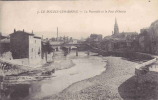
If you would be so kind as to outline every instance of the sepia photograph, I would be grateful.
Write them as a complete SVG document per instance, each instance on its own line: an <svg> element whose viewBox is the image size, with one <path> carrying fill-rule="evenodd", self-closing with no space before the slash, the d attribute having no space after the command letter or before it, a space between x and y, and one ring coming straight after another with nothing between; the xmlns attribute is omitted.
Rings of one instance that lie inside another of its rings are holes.
<svg viewBox="0 0 158 100"><path fill-rule="evenodd" d="M158 100L158 22L158 0L45 0L0 0L0 100Z"/></svg>

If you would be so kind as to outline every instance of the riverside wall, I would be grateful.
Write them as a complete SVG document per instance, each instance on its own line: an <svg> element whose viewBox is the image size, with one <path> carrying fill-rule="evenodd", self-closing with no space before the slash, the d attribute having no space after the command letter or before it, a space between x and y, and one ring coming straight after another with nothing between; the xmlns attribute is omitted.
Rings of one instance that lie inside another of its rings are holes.
<svg viewBox="0 0 158 100"><path fill-rule="evenodd" d="M30 67L27 66L15 64L5 60L0 59L0 76L14 75L17 75L23 72L28 71L26 70Z"/></svg>
<svg viewBox="0 0 158 100"><path fill-rule="evenodd" d="M153 67L154 64L156 67L157 63L157 58L154 56L146 54L146 56L151 56L153 59L150 60L136 66L135 69L135 74L137 78L137 82L141 84L146 83L151 83L158 84L158 72L153 70L154 71L149 70ZM143 55L145 55L144 53Z"/></svg>

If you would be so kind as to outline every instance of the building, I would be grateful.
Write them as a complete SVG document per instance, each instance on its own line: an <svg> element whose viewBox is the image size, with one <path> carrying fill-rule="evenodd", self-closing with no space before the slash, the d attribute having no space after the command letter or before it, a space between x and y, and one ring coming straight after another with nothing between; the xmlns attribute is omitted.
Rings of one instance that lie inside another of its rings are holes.
<svg viewBox="0 0 158 100"><path fill-rule="evenodd" d="M154 22L149 26L151 27L141 29L140 32L139 39L140 51L142 52L154 54L158 54L158 20Z"/></svg>
<svg viewBox="0 0 158 100"><path fill-rule="evenodd" d="M142 52L151 53L151 46L150 48L151 44L150 46L151 42L151 41L149 37L150 37L149 30L149 28L144 28L146 29L142 29L140 30L139 39L139 48L140 50L138 51Z"/></svg>
<svg viewBox="0 0 158 100"><path fill-rule="evenodd" d="M91 40L89 41L96 41L97 42L102 40L102 35L100 34L91 34L89 39Z"/></svg>
<svg viewBox="0 0 158 100"><path fill-rule="evenodd" d="M105 38L101 43L101 49L102 49L107 52L113 51L114 46L113 48L114 44L114 42L112 38L108 37L109 38Z"/></svg>
<svg viewBox="0 0 158 100"><path fill-rule="evenodd" d="M7 54L10 53L10 38L7 36L2 36L1 32L0 34L0 57L7 59L11 59L11 57L12 59L11 54Z"/></svg>
<svg viewBox="0 0 158 100"><path fill-rule="evenodd" d="M107 36L105 37L103 42L102 44L106 45L102 47L107 51L128 51L126 50L131 51L137 51L138 45L138 33L136 32L123 32L119 33L119 28L117 23L117 19L115 17L114 32L111 36Z"/></svg>
<svg viewBox="0 0 158 100"><path fill-rule="evenodd" d="M78 39L70 39L69 44L77 44L78 43Z"/></svg>
<svg viewBox="0 0 158 100"><path fill-rule="evenodd" d="M14 28L14 33L10 34L10 46L12 54L13 59L26 59L28 60L24 61L25 63L28 62L28 64L33 65L31 64L36 64L40 62L41 62L41 37L38 37L33 34L33 31L32 33L28 33L23 30L24 31L16 31Z"/></svg>

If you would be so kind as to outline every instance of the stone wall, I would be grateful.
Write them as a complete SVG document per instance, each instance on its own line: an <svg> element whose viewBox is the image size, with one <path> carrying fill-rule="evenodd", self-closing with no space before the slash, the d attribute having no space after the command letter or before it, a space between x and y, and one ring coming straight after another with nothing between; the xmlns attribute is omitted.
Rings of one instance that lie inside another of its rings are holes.
<svg viewBox="0 0 158 100"><path fill-rule="evenodd" d="M30 69L28 68L30 67L21 65L15 64L14 64L10 62L0 59L0 76L13 75L17 75Z"/></svg>
<svg viewBox="0 0 158 100"><path fill-rule="evenodd" d="M140 83L149 82L153 83L154 82L158 83L158 72L154 71L152 71L151 72L150 67L153 67L151 66L157 62L157 59L155 58L152 59L139 65L135 67L135 74L137 78L137 82Z"/></svg>

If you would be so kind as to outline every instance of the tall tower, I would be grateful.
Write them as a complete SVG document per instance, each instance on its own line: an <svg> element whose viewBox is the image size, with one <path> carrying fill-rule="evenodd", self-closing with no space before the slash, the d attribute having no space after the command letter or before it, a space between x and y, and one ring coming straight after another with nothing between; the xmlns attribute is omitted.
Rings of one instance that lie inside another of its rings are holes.
<svg viewBox="0 0 158 100"><path fill-rule="evenodd" d="M119 34L119 30L117 22L117 19L115 17L115 21L114 30L114 35Z"/></svg>
<svg viewBox="0 0 158 100"><path fill-rule="evenodd" d="M58 41L58 26L57 29L57 34L56 41Z"/></svg>
<svg viewBox="0 0 158 100"><path fill-rule="evenodd" d="M57 40L58 38L58 26L57 28Z"/></svg>

